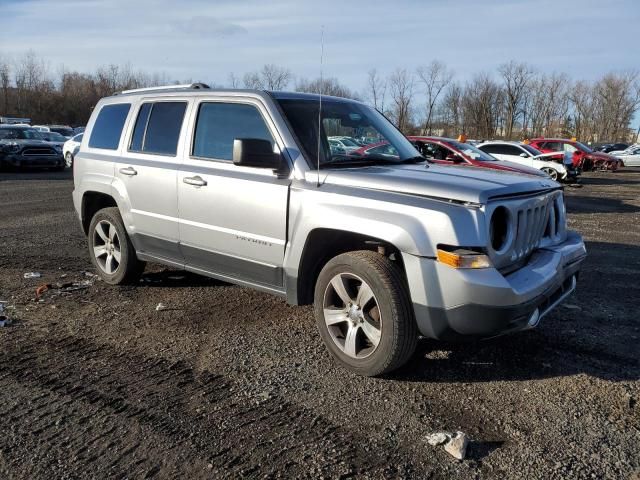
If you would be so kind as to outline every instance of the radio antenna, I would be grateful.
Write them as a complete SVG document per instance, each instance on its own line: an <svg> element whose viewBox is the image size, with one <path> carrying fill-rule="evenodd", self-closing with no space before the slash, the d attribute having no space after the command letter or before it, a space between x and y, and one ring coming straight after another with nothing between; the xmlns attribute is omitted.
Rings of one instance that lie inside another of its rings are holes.
<svg viewBox="0 0 640 480"><path fill-rule="evenodd" d="M317 188L321 187L320 186L320 157L321 143L322 109L322 101L323 79L323 66L324 44L324 24L321 27L321 44L320 67L320 74L319 97L318 129L317 146Z"/></svg>

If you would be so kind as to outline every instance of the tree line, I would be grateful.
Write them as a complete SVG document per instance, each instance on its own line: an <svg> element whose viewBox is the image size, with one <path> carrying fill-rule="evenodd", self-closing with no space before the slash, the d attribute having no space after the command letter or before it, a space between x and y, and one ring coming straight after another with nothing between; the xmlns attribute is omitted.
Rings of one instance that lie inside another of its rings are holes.
<svg viewBox="0 0 640 480"><path fill-rule="evenodd" d="M406 134L420 134L454 136L464 133L470 138L483 139L497 138L520 139L542 136L576 137L584 142L629 141L636 136L630 125L640 106L640 78L637 72L607 73L595 81L576 80L563 73L543 73L526 63L511 61L503 64L494 72L479 72L466 81L457 79L454 72L443 62L436 60L412 70L399 68L385 76L375 69L366 72L365 87L360 91L352 90L333 77L309 79L295 76L288 68L271 64L264 65L261 69L242 74L230 73L225 84L208 83L215 87L222 87L301 91L359 99L367 102L385 114ZM0 54L0 108L3 114L13 114L31 118L34 123L58 123L76 126L85 124L99 99L122 90L175 83L188 83L192 81L175 82L165 75L136 71L129 65L108 65L97 68L93 73L71 71L61 67L53 71L47 63L31 51L19 58L10 60Z"/></svg>

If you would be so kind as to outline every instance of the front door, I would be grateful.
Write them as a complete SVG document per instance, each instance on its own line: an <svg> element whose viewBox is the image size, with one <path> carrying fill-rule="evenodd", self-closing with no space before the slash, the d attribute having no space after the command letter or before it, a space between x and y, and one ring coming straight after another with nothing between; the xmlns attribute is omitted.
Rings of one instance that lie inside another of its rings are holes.
<svg viewBox="0 0 640 480"><path fill-rule="evenodd" d="M290 182L288 178L280 178L272 169L237 166L232 163L233 141L237 138L258 138L272 142L275 151L283 151L283 146L277 135L266 110L257 100L247 99L241 101L230 99L226 101L203 101L196 106L192 119L193 135L189 151L178 173L178 203L180 219L180 244L187 266L194 270L278 291L284 290L282 269L286 238L288 190Z"/></svg>

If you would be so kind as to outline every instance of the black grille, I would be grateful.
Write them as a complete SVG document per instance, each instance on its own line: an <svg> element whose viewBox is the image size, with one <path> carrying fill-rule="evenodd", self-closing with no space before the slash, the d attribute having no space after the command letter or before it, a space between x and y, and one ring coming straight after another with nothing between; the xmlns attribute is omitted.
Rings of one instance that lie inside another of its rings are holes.
<svg viewBox="0 0 640 480"><path fill-rule="evenodd" d="M22 156L42 156L55 155L56 153L54 149L47 147L31 147L25 148L22 152Z"/></svg>

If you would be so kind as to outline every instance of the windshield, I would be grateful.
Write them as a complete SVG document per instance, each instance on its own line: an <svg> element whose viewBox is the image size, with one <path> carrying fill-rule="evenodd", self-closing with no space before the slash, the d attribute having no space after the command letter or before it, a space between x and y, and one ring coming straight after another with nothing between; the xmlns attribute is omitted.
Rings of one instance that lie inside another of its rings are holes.
<svg viewBox="0 0 640 480"><path fill-rule="evenodd" d="M483 151L471 145L451 140L446 140L445 143L459 151L469 158L470 158L476 161L497 161L497 159Z"/></svg>
<svg viewBox="0 0 640 480"><path fill-rule="evenodd" d="M322 121L319 129L318 122L319 101L314 99L279 99L278 101L304 151L311 165L316 165L319 150L319 162L321 166L345 164L351 166L357 164L386 163L406 163L424 160L413 146L387 119L374 109L359 103L329 99L322 101ZM368 145L361 147L351 140L356 148L339 148L340 144L351 146L344 138L354 139L366 139ZM333 138L339 138L340 142L335 142ZM375 148L383 145L387 147L379 149ZM318 133L320 133L320 142L318 142Z"/></svg>
<svg viewBox="0 0 640 480"><path fill-rule="evenodd" d="M519 146L524 149L531 154L535 156L542 155L542 152L531 146L527 144L520 144Z"/></svg>
<svg viewBox="0 0 640 480"><path fill-rule="evenodd" d="M71 128L63 127L51 127L49 131L59 133L64 136L69 137L73 136L73 131Z"/></svg>
<svg viewBox="0 0 640 480"><path fill-rule="evenodd" d="M575 142L575 143L580 149L581 150L587 153L593 153L593 149L592 151L590 148L583 144L579 142Z"/></svg>
<svg viewBox="0 0 640 480"><path fill-rule="evenodd" d="M40 134L47 140L50 141L58 142L62 142L66 141L66 138L62 135L56 132L48 132L44 133L44 132Z"/></svg>
<svg viewBox="0 0 640 480"><path fill-rule="evenodd" d="M42 140L42 137L39 132L34 129L1 128L0 131L0 139L11 139L18 140L33 139Z"/></svg>

